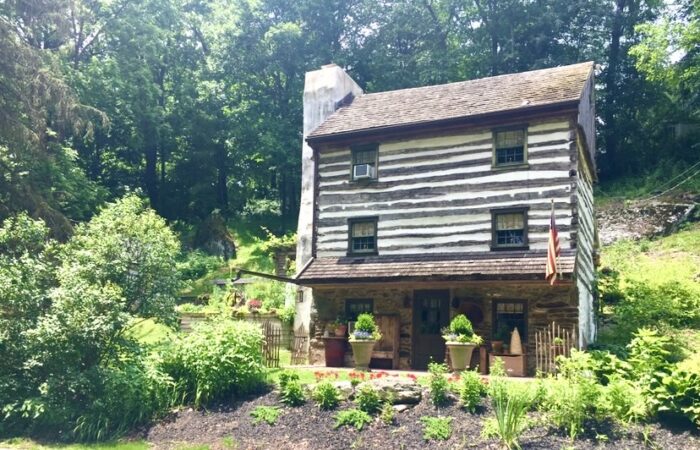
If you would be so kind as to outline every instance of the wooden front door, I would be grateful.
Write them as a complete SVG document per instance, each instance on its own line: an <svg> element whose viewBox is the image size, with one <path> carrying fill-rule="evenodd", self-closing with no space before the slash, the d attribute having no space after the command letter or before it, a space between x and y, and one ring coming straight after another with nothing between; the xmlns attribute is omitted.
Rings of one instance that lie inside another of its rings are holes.
<svg viewBox="0 0 700 450"><path fill-rule="evenodd" d="M445 344L440 330L449 324L449 290L415 290L414 295L413 320L413 349L412 368L419 370L426 369L430 361L443 362L445 358Z"/></svg>

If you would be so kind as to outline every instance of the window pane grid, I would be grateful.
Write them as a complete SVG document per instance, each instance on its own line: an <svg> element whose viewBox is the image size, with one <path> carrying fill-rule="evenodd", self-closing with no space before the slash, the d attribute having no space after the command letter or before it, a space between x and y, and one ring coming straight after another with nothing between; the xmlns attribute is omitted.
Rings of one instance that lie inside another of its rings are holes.
<svg viewBox="0 0 700 450"><path fill-rule="evenodd" d="M497 165L506 164L520 163L524 162L525 154L524 148L525 144L525 131L521 129L517 130L495 132L495 159Z"/></svg>
<svg viewBox="0 0 700 450"><path fill-rule="evenodd" d="M524 162L524 152L523 147L514 147L512 148L504 148L496 150L496 160L497 164L506 164Z"/></svg>
<svg viewBox="0 0 700 450"><path fill-rule="evenodd" d="M525 245L526 236L525 213L519 212L515 213L507 213L495 214L494 219L494 245L500 247L520 247Z"/></svg>
<svg viewBox="0 0 700 450"><path fill-rule="evenodd" d="M354 237L352 240L352 246L353 252L369 252L374 251L375 247L375 239L372 235L372 237Z"/></svg>
<svg viewBox="0 0 700 450"><path fill-rule="evenodd" d="M500 246L517 245L519 246L524 244L523 234L524 234L522 230L509 230L505 231L497 231L497 244Z"/></svg>

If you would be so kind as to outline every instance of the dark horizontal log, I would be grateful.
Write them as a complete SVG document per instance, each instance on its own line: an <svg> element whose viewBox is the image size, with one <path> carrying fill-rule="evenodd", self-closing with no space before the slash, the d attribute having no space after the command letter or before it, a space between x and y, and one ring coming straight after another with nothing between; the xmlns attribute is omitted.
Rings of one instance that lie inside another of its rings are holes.
<svg viewBox="0 0 700 450"><path fill-rule="evenodd" d="M401 192L394 192L374 194L349 194L329 196L323 196L318 202L319 214L335 212L375 211L379 213L384 210L388 210L405 208L421 210L427 208L450 208L464 206L478 206L484 204L500 203L567 196L569 192L565 189L558 189L540 193L538 189L561 186L567 183L568 179L555 179L553 180L540 180L525 182L506 182L497 184L481 186L477 189L463 189L456 191L447 187L426 188L421 192L408 196ZM429 200L433 197L437 197L456 192L471 192L478 194L482 191L498 191L498 195L465 199L443 200L428 201L417 203L410 202L409 199L424 198ZM528 188L527 192L512 193L513 189Z"/></svg>
<svg viewBox="0 0 700 450"><path fill-rule="evenodd" d="M490 214L492 207L480 207L470 208L465 206L461 207L455 206L438 211L424 212L421 206L417 206L409 212L386 214L379 214L380 220L392 220L409 219L431 217L442 217L455 215L474 214ZM347 225L348 217L335 217L333 218L319 218L318 223L318 228L334 226ZM544 197L542 204L528 204L529 211L549 212L551 208L551 203L546 201ZM572 208L569 203L559 202L555 202L554 206L556 210L563 210ZM561 193L551 196L561 198Z"/></svg>

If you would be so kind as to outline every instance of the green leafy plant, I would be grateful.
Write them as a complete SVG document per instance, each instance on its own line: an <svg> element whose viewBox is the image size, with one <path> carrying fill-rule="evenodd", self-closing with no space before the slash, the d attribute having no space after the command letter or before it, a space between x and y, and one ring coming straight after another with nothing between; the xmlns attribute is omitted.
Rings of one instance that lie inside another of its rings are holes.
<svg viewBox="0 0 700 450"><path fill-rule="evenodd" d="M254 418L253 423L258 424L265 421L268 425L275 425L280 414L280 409L276 407L268 406L261 406L256 407L250 414Z"/></svg>
<svg viewBox="0 0 700 450"><path fill-rule="evenodd" d="M369 385L363 385L357 394L355 400L360 410L373 415L381 409L382 400L378 392Z"/></svg>
<svg viewBox="0 0 700 450"><path fill-rule="evenodd" d="M461 379L458 390L461 404L467 410L472 413L475 413L481 402L482 398L486 393L486 389L479 375L476 371L467 370L461 373Z"/></svg>
<svg viewBox="0 0 700 450"><path fill-rule="evenodd" d="M192 332L178 336L173 342L161 351L162 370L174 379L182 402L191 402L198 406L228 397L256 392L264 386L266 374L261 349L263 337L259 326L253 323L233 321L226 318L197 324Z"/></svg>
<svg viewBox="0 0 700 450"><path fill-rule="evenodd" d="M353 332L350 336L350 340L377 340L381 339L381 335L372 314L368 313L361 313L358 317L355 323L355 327Z"/></svg>
<svg viewBox="0 0 700 450"><path fill-rule="evenodd" d="M431 440L446 440L450 438L452 431L452 417L431 417L425 416L420 419L423 425L423 436L426 441Z"/></svg>
<svg viewBox="0 0 700 450"><path fill-rule="evenodd" d="M350 426L354 427L359 431L372 422L372 418L367 412L357 409L351 409L339 412L336 416L336 422L334 426L336 429L343 426Z"/></svg>
<svg viewBox="0 0 700 450"><path fill-rule="evenodd" d="M446 365L434 362L429 362L428 369L430 375L429 382L430 395L432 403L436 406L441 406L447 403L449 388L449 383L445 376L448 370Z"/></svg>
<svg viewBox="0 0 700 450"><path fill-rule="evenodd" d="M294 322L296 311L295 306L286 306L279 311L278 312L278 316L283 323L290 325L292 325Z"/></svg>
<svg viewBox="0 0 700 450"><path fill-rule="evenodd" d="M599 414L610 417L622 425L644 421L650 414L650 404L641 387L638 383L618 376L611 379L607 385L600 387L601 393L598 399L598 403L595 408Z"/></svg>
<svg viewBox="0 0 700 450"><path fill-rule="evenodd" d="M685 370L676 368L671 374L664 376L661 380L660 384L656 385L651 394L651 403L653 408L661 414L668 415L672 417L685 417L700 428L700 374L695 372L689 372Z"/></svg>
<svg viewBox="0 0 700 450"><path fill-rule="evenodd" d="M520 449L519 438L528 425L527 420L527 413L533 402L531 390L525 383L509 382L499 375L493 376L493 372L488 390L488 394L492 401L495 417L489 418L483 429L484 437L497 437L506 449Z"/></svg>
<svg viewBox="0 0 700 450"><path fill-rule="evenodd" d="M582 432L584 420L589 417L593 417L599 394L599 387L593 380L580 377L571 378L559 377L550 380L546 385L546 393L540 408L546 415L548 421L556 427L563 428L567 431L572 440Z"/></svg>
<svg viewBox="0 0 700 450"><path fill-rule="evenodd" d="M470 343L480 345L483 343L483 339L474 333L472 324L464 314L461 314L454 317L451 322L450 325L443 330L443 338L449 343Z"/></svg>
<svg viewBox="0 0 700 450"><path fill-rule="evenodd" d="M339 403L341 397L338 389L329 381L323 381L316 386L313 392L312 397L319 407L321 409L327 410L335 408Z"/></svg>
<svg viewBox="0 0 700 450"><path fill-rule="evenodd" d="M305 399L303 389L299 380L299 375L295 372L287 370L282 372L279 377L280 391L280 398L283 403L289 406L299 406L305 403Z"/></svg>
<svg viewBox="0 0 700 450"><path fill-rule="evenodd" d="M392 425L395 421L396 412L393 406L393 394L390 394L388 398L384 402L381 409L380 414L380 419L384 424L388 425Z"/></svg>

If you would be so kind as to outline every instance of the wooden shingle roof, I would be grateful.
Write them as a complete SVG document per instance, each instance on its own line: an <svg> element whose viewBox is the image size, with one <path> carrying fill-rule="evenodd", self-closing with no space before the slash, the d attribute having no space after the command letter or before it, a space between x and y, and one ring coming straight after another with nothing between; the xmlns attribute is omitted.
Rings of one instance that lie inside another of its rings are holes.
<svg viewBox="0 0 700 450"><path fill-rule="evenodd" d="M351 104L337 110L308 136L309 141L364 132L391 129L414 125L484 116L496 113L540 108L545 106L578 102L586 83L593 71L593 61L571 65L432 86L391 91L362 95L354 99Z"/></svg>
<svg viewBox="0 0 700 450"><path fill-rule="evenodd" d="M349 282L432 281L507 280L544 280L546 252L528 251L524 252L499 252L429 255L352 257L321 258L314 260L295 278L302 285L331 284ZM563 251L559 261L560 270L565 279L570 279L574 271L575 251Z"/></svg>

